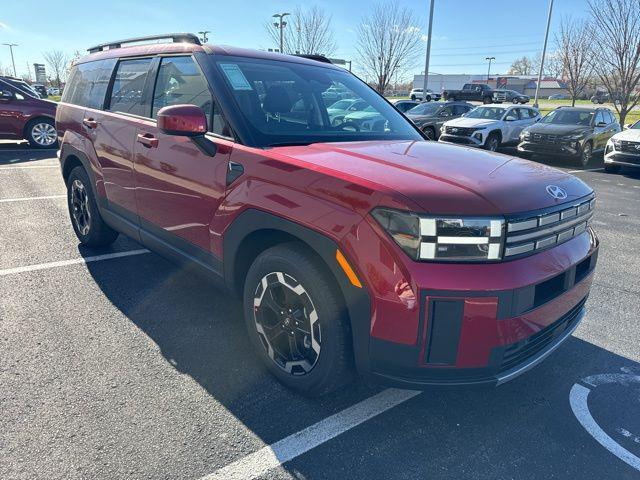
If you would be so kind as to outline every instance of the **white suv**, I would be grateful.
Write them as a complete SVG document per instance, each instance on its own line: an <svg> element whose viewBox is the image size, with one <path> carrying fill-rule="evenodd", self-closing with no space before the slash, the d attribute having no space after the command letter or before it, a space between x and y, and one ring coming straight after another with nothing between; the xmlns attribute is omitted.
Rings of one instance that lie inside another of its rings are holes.
<svg viewBox="0 0 640 480"><path fill-rule="evenodd" d="M425 97L423 88L413 88L410 93L410 99L413 100L423 101L423 100L428 102L432 100L439 101L441 97L441 94L434 92L430 89L427 89L427 93Z"/></svg>
<svg viewBox="0 0 640 480"><path fill-rule="evenodd" d="M518 143L520 134L524 128L539 121L541 116L538 110L532 107L522 106L505 106L501 104L489 104L480 106L467 113L462 117L445 122L442 128L442 133L439 139L441 141L461 144L471 146L484 148L495 152L501 145Z"/></svg>

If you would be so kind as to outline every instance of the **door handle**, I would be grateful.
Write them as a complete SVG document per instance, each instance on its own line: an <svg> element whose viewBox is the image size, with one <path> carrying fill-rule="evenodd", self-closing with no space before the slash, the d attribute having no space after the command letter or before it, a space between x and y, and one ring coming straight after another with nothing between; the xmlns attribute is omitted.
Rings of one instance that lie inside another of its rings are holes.
<svg viewBox="0 0 640 480"><path fill-rule="evenodd" d="M143 145L149 148L157 148L158 146L158 139L151 134L146 133L144 134L137 134L137 141Z"/></svg>
<svg viewBox="0 0 640 480"><path fill-rule="evenodd" d="M98 122L92 118L84 118L82 122L86 127L90 129L94 129L98 126Z"/></svg>

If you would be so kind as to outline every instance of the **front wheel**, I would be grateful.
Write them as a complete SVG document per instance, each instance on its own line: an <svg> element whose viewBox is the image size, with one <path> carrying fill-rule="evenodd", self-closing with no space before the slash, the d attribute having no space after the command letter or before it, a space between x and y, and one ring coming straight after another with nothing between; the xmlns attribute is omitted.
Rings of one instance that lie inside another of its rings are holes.
<svg viewBox="0 0 640 480"><path fill-rule="evenodd" d="M411 95L410 99L413 101L417 100L416 99L416 96L415 95Z"/></svg>
<svg viewBox="0 0 640 480"><path fill-rule="evenodd" d="M323 264L300 244L288 243L269 248L259 255L250 268L245 281L243 299L246 325L250 339L255 351L269 371L283 384L300 393L311 396L320 396L336 390L350 381L353 376L353 363L348 320L338 287Z"/></svg>
<svg viewBox="0 0 640 480"><path fill-rule="evenodd" d="M591 143L587 142L583 147L579 159L579 164L582 166L587 166L592 158L593 148Z"/></svg>
<svg viewBox="0 0 640 480"><path fill-rule="evenodd" d="M430 102L432 100L431 96L427 96L425 100L426 102Z"/></svg>
<svg viewBox="0 0 640 480"><path fill-rule="evenodd" d="M425 127L423 130L423 132L428 140L434 141L436 140L436 136L435 129L432 127Z"/></svg>
<svg viewBox="0 0 640 480"><path fill-rule="evenodd" d="M90 247L101 247L106 246L114 242L118 236L118 233L109 227L103 220L98 209L96 201L93 194L89 178L83 167L75 167L71 172L67 180L67 192L68 208L73 228L77 236L81 243Z"/></svg>
<svg viewBox="0 0 640 480"><path fill-rule="evenodd" d="M500 146L500 139L498 135L494 133L493 133L491 134L490 134L486 141L485 145L485 149L494 152L496 152Z"/></svg>
<svg viewBox="0 0 640 480"><path fill-rule="evenodd" d="M493 101L491 97L484 97L483 99L483 103L485 104L489 104Z"/></svg>

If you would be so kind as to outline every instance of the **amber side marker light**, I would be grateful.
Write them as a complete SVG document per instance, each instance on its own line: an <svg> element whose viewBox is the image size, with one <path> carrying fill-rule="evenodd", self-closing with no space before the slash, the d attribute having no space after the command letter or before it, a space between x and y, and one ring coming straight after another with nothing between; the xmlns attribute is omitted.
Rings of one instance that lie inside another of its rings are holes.
<svg viewBox="0 0 640 480"><path fill-rule="evenodd" d="M336 250L336 259L338 263L341 267L352 284L358 288L362 288L362 285L352 268L349 264L344 256L340 251L341 250Z"/></svg>

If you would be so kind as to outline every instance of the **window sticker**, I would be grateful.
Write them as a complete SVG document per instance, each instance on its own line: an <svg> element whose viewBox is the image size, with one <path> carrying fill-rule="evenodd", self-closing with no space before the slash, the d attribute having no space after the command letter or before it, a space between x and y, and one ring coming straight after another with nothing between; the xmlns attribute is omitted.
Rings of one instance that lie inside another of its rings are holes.
<svg viewBox="0 0 640 480"><path fill-rule="evenodd" d="M220 66L224 72L231 85L234 90L252 90L251 86L247 79L237 64L225 63L221 63Z"/></svg>

